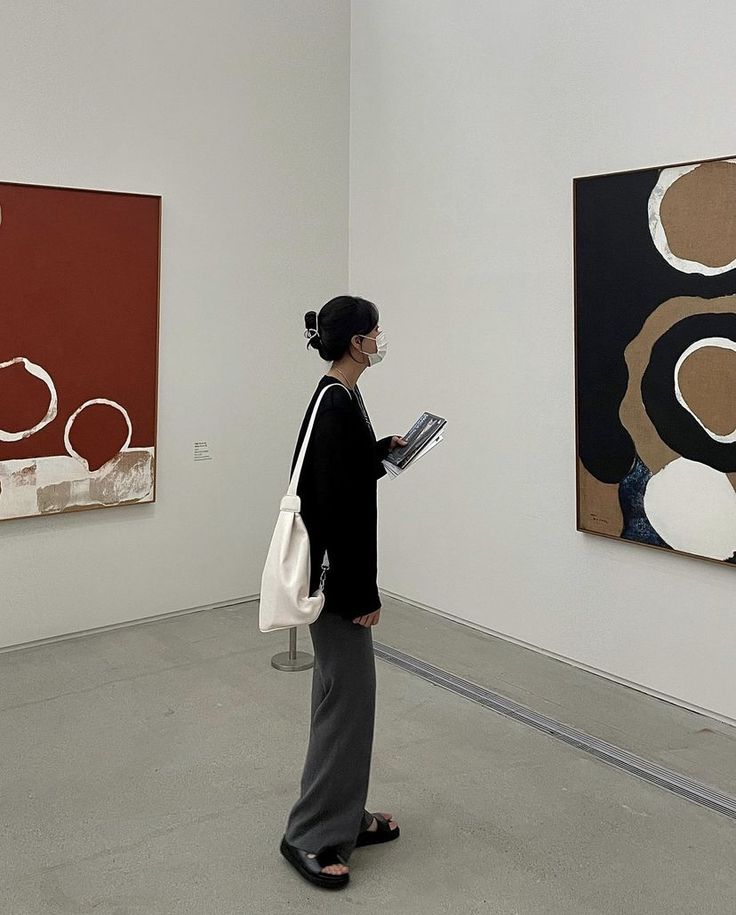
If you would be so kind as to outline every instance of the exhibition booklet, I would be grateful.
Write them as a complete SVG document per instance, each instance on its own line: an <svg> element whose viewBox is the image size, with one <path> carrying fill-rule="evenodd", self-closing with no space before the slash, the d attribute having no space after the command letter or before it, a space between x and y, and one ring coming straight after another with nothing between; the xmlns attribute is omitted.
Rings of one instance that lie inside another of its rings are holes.
<svg viewBox="0 0 736 915"><path fill-rule="evenodd" d="M395 478L431 450L434 446L443 441L442 429L446 424L446 420L432 413L424 412L404 437L407 441L407 445L395 448L382 463L391 477Z"/></svg>

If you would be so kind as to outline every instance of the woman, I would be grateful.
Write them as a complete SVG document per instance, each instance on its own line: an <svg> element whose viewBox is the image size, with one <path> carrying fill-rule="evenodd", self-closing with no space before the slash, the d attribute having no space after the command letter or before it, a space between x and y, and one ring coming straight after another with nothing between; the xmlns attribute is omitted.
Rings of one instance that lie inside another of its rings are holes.
<svg viewBox="0 0 736 915"><path fill-rule="evenodd" d="M387 349L376 305L361 298L341 295L324 304L318 318L314 311L305 314L308 341L332 367L320 380L302 422L292 462L293 471L316 400L325 386L334 384L323 396L310 438L298 486L302 517L310 537L311 567L310 595L319 587L323 555L326 549L329 566L324 583L325 602L319 618L309 626L314 650L309 744L301 782L301 796L290 812L281 846L282 855L311 883L332 889L347 885L349 878L348 860L354 847L396 839L400 829L390 814L372 814L365 810L373 740L375 704L375 665L371 627L379 622L381 603L377 585L377 480L387 473L380 461L406 440L394 435L377 441L356 382L365 369L380 362Z"/></svg>

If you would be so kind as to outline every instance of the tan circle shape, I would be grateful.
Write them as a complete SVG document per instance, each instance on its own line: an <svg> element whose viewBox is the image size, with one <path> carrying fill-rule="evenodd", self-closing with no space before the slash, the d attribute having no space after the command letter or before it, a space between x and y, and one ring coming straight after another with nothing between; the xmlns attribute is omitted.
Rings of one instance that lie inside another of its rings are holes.
<svg viewBox="0 0 736 915"><path fill-rule="evenodd" d="M619 415L622 423L632 437L638 455L653 474L681 456L662 441L643 404L641 392L641 382L651 357L652 348L658 339L678 322L690 316L707 313L736 313L736 294L712 299L688 296L675 297L664 302L646 319L638 335L627 345L624 353L629 375L627 389L619 410ZM736 486L736 472L728 474L732 484Z"/></svg>
<svg viewBox="0 0 736 915"><path fill-rule="evenodd" d="M736 163L725 161L704 163L678 178L666 191L661 201L659 213L670 250L674 256L683 260L695 262L714 268L724 267L736 260Z"/></svg>
<svg viewBox="0 0 736 915"><path fill-rule="evenodd" d="M713 433L719 436L729 436L736 428L736 354L733 350L714 346L706 346L691 353L683 363L679 375L680 390L688 406L703 425Z"/></svg>

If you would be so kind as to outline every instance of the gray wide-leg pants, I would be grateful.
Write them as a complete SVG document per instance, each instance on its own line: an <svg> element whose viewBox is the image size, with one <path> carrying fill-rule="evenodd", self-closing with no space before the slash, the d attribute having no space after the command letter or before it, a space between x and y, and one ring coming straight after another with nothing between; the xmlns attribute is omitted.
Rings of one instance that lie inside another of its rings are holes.
<svg viewBox="0 0 736 915"><path fill-rule="evenodd" d="M331 612L323 613L309 627L314 650L311 702L311 721L308 747L301 782L301 795L288 816L285 837L288 843L307 852L318 853L333 846L346 864L354 848L358 833L372 823L372 815L364 809L367 798L374 732L376 679L372 628L360 625Z"/></svg>

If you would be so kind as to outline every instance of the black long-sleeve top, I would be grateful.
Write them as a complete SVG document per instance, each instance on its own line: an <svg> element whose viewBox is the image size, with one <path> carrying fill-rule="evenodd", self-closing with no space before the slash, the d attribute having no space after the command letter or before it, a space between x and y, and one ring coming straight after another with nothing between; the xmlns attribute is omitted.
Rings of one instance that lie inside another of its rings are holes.
<svg viewBox="0 0 736 915"><path fill-rule="evenodd" d="M317 397L326 385L335 385L322 398L308 445L297 490L301 500L301 514L310 538L311 573L309 594L313 594L319 586L325 548L328 555L329 566L324 585L325 601L322 612L333 612L351 620L379 609L381 605L377 582L377 480L388 473L381 462L389 453L391 436L377 441L357 385L352 393L335 378L325 374L320 380L302 421L291 465L292 474Z"/></svg>

